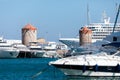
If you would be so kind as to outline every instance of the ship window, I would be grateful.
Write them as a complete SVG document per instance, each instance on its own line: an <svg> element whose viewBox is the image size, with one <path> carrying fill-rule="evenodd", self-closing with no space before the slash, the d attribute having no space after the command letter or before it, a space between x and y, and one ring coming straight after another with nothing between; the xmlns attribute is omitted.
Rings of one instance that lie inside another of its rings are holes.
<svg viewBox="0 0 120 80"><path fill-rule="evenodd" d="M113 37L113 41L117 41L117 37Z"/></svg>

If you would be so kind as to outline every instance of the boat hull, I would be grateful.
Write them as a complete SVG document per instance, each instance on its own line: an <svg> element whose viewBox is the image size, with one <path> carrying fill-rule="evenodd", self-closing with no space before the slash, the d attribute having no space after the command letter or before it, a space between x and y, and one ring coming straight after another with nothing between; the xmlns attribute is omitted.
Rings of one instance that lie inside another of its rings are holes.
<svg viewBox="0 0 120 80"><path fill-rule="evenodd" d="M107 76L105 77L110 77L113 76L111 77L116 76L120 76L120 73L106 72L99 72L91 71L87 71L83 72L82 70L68 69L59 69L63 72L64 72L65 75L70 76L89 76L96 77L101 76L102 77Z"/></svg>
<svg viewBox="0 0 120 80"><path fill-rule="evenodd" d="M44 55L42 56L45 57L49 57L50 58L57 57L57 52L55 51L46 51Z"/></svg>
<svg viewBox="0 0 120 80"><path fill-rule="evenodd" d="M99 65L92 66L78 65L69 65L61 64L63 65L57 64L51 64L54 66L57 68L58 68L63 72L64 72L65 75L72 76L111 76L109 77L114 76L120 76L120 65L112 66L97 66Z"/></svg>
<svg viewBox="0 0 120 80"><path fill-rule="evenodd" d="M46 53L43 51L35 51L34 53L33 51L33 56L37 58L39 58L44 57L42 56Z"/></svg>
<svg viewBox="0 0 120 80"><path fill-rule="evenodd" d="M116 76L120 76L120 59L119 54L120 56L120 51L116 51L118 52L114 53L114 55L108 55L104 52L100 52L93 55L89 54L90 55L82 55L69 57L56 60L57 61L52 61L48 64L50 64L56 67L57 68L61 69L64 73L66 75L85 76L107 76L111 77Z"/></svg>
<svg viewBox="0 0 120 80"><path fill-rule="evenodd" d="M17 58L17 57L19 54L19 50L0 50L0 58Z"/></svg>

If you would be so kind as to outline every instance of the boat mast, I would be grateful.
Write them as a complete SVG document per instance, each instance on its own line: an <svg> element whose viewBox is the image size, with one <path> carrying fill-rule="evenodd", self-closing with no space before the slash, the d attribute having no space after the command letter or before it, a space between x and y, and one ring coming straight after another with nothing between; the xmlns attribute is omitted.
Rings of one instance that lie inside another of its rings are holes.
<svg viewBox="0 0 120 80"><path fill-rule="evenodd" d="M116 26L116 25L119 14L120 10L120 3L118 9L118 10L114 24L113 30L113 34Z"/></svg>
<svg viewBox="0 0 120 80"><path fill-rule="evenodd" d="M87 24L89 28L90 19L89 10L89 4L87 4Z"/></svg>

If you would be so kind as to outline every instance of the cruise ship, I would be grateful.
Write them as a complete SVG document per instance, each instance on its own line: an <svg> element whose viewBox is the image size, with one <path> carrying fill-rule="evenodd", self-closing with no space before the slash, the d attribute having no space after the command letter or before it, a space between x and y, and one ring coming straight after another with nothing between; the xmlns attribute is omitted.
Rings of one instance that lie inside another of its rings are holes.
<svg viewBox="0 0 120 80"><path fill-rule="evenodd" d="M106 18L102 21L105 21L101 23L91 23L88 25L85 26L92 30L92 42L100 41L104 39L104 37L105 39L107 35L110 35L113 31L114 23L110 23L110 18L108 18L110 17ZM69 47L78 47L79 45L79 37L75 37L77 38L59 38L59 41L65 44ZM120 23L117 23L115 28L114 32L116 32L120 31Z"/></svg>

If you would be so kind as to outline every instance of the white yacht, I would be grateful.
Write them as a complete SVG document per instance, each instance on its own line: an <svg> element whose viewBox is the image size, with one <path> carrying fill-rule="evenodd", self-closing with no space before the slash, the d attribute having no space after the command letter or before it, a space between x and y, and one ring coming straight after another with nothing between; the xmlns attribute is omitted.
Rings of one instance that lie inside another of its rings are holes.
<svg viewBox="0 0 120 80"><path fill-rule="evenodd" d="M11 45L13 44L7 43L7 41L2 38L4 37L0 37L0 58L17 58L17 57L19 54L19 50L13 47L15 46Z"/></svg>
<svg viewBox="0 0 120 80"><path fill-rule="evenodd" d="M31 56L34 57L39 58L43 57L44 53L45 55L45 50L43 50L43 46L39 44L37 43L39 42L31 42L29 46L28 47L30 50L32 54Z"/></svg>
<svg viewBox="0 0 120 80"><path fill-rule="evenodd" d="M57 48L57 43L55 42L48 42L48 43L44 45L43 49L45 50L45 54L42 56L47 57L55 57L57 54L56 50Z"/></svg>
<svg viewBox="0 0 120 80"><path fill-rule="evenodd" d="M114 46L116 42L116 47L120 47L120 32L115 32L103 39L104 40L108 40L106 41L112 42L112 45L114 42Z"/></svg>
<svg viewBox="0 0 120 80"><path fill-rule="evenodd" d="M111 55L106 55L108 54L104 52L100 52L95 54L90 55L92 54L82 55L69 57L65 58L59 59L58 60L49 62L49 64L54 66L58 68L63 72L64 72L65 75L80 76L112 76L112 77L116 76L120 76L120 51L116 52L115 54Z"/></svg>
<svg viewBox="0 0 120 80"><path fill-rule="evenodd" d="M106 38L102 39L108 41L111 43L106 43L102 44L103 48L101 49L107 52L111 52L109 51L114 52L120 48L120 32L114 32L116 33L112 33L110 36L109 34Z"/></svg>
<svg viewBox="0 0 120 80"><path fill-rule="evenodd" d="M23 51L28 52L26 51L30 52L30 49L26 46L21 43L14 43L11 45L13 45L15 49L16 47L19 51Z"/></svg>
<svg viewBox="0 0 120 80"><path fill-rule="evenodd" d="M74 37L76 38L59 38L59 41L71 48L72 47L78 47L79 45L79 37Z"/></svg>
<svg viewBox="0 0 120 80"><path fill-rule="evenodd" d="M106 38L106 36L111 34L113 31L114 23L110 23L110 18L105 18L103 23L91 23L88 25L85 26L92 30L92 42L94 42L99 41L104 39L102 38ZM59 38L59 41L65 44L70 47L78 47L79 45L79 37L75 37L77 38ZM114 32L116 32L120 31L120 23L117 23L115 28Z"/></svg>

